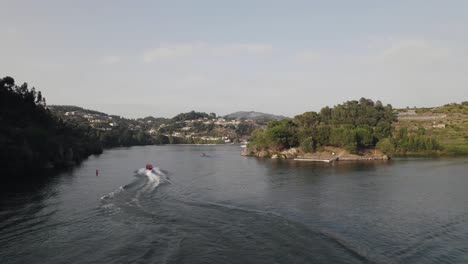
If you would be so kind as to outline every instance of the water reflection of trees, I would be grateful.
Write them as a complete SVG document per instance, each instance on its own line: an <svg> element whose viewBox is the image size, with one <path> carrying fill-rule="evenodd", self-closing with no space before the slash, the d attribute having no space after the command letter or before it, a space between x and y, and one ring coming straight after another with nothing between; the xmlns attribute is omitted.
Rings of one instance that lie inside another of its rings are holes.
<svg viewBox="0 0 468 264"><path fill-rule="evenodd" d="M0 229L2 232L0 236L0 244L3 240L8 247L8 242L12 242L15 239L22 239L20 235L27 235L41 229L36 227L44 223L49 223L58 210L58 202L54 198L58 196L58 185L65 180L72 180L73 168L62 170L50 170L19 178L14 176L4 178L13 180L5 180L0 187Z"/></svg>
<svg viewBox="0 0 468 264"><path fill-rule="evenodd" d="M328 163L322 162L309 162L289 160L283 160L265 159L257 158L256 161L258 165L263 166L267 168L267 174L270 179L270 183L283 185L287 182L291 182L307 184L312 184L318 182L321 177L333 175L336 176L345 176L359 171L368 172L376 171L380 168L388 166L392 164L392 160L366 161L344 161ZM275 186L277 189L279 186Z"/></svg>

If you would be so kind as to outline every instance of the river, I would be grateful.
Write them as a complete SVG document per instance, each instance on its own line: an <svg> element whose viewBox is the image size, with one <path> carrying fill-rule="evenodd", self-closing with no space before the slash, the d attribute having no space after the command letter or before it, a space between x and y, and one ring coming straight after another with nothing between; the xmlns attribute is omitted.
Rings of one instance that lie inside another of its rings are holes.
<svg viewBox="0 0 468 264"><path fill-rule="evenodd" d="M376 162L343 162L330 164L253 158L240 156L240 148L236 146L146 146L106 150L103 155L91 157L75 168L55 175L32 175L20 184L3 182L0 203L0 263L468 263L468 158L428 159L400 159ZM158 166L161 170L148 174L135 172L148 163Z"/></svg>

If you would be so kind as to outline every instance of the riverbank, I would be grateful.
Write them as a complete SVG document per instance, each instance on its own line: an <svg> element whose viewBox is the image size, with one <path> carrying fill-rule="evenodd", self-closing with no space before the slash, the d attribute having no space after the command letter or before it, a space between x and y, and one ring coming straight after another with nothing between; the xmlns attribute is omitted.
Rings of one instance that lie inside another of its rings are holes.
<svg viewBox="0 0 468 264"><path fill-rule="evenodd" d="M227 145L224 143L207 143L205 144L161 144L159 145L170 146L212 146Z"/></svg>
<svg viewBox="0 0 468 264"><path fill-rule="evenodd" d="M336 147L323 147L322 150L311 153L304 152L301 148L293 148L281 151L271 150L267 149L259 150L251 149L247 148L243 149L241 155L246 156L254 156L262 158L281 159L291 159L299 161L325 162L342 161L378 160L387 160L391 158L378 149L369 149L358 152L360 153L354 154L349 152L344 149Z"/></svg>

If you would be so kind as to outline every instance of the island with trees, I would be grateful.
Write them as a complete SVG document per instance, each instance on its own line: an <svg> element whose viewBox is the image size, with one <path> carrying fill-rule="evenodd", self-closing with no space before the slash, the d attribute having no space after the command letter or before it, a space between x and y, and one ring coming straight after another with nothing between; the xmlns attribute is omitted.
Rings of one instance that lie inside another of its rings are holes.
<svg viewBox="0 0 468 264"><path fill-rule="evenodd" d="M444 117L448 125L436 123L433 119L435 115L424 115L428 118L421 117L410 119L412 122L407 122L404 117L403 110L394 109L390 104L384 105L379 101L375 102L369 99L363 98L356 100L348 101L333 107L324 107L318 112L307 112L296 116L291 120L285 119L268 123L266 128L257 130L252 133L248 147L243 150L243 155L265 157L305 160L327 161L340 160L372 160L387 159L392 156L413 155L435 155L468 154L467 149L459 146L461 145L468 146L468 135L466 135L466 119L468 103L446 105L440 108L430 108L437 112L447 112L449 108L453 113L457 113L458 124L453 124L453 119ZM458 149L446 144L448 135L458 140Z"/></svg>

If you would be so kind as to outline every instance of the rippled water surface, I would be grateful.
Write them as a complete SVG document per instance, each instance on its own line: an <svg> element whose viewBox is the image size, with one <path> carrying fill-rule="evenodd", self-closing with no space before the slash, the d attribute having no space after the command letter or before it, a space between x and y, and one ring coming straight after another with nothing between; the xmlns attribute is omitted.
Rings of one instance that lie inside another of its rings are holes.
<svg viewBox="0 0 468 264"><path fill-rule="evenodd" d="M386 162L371 162L327 164L247 158L239 155L240 149L236 146L149 146L109 150L99 157L92 157L75 169L38 180L28 180L21 184L5 183L1 186L0 203L0 263L468 263L468 159L405 159ZM161 170L148 173L144 170L137 171L147 163L155 164ZM94 175L97 168L100 176Z"/></svg>

